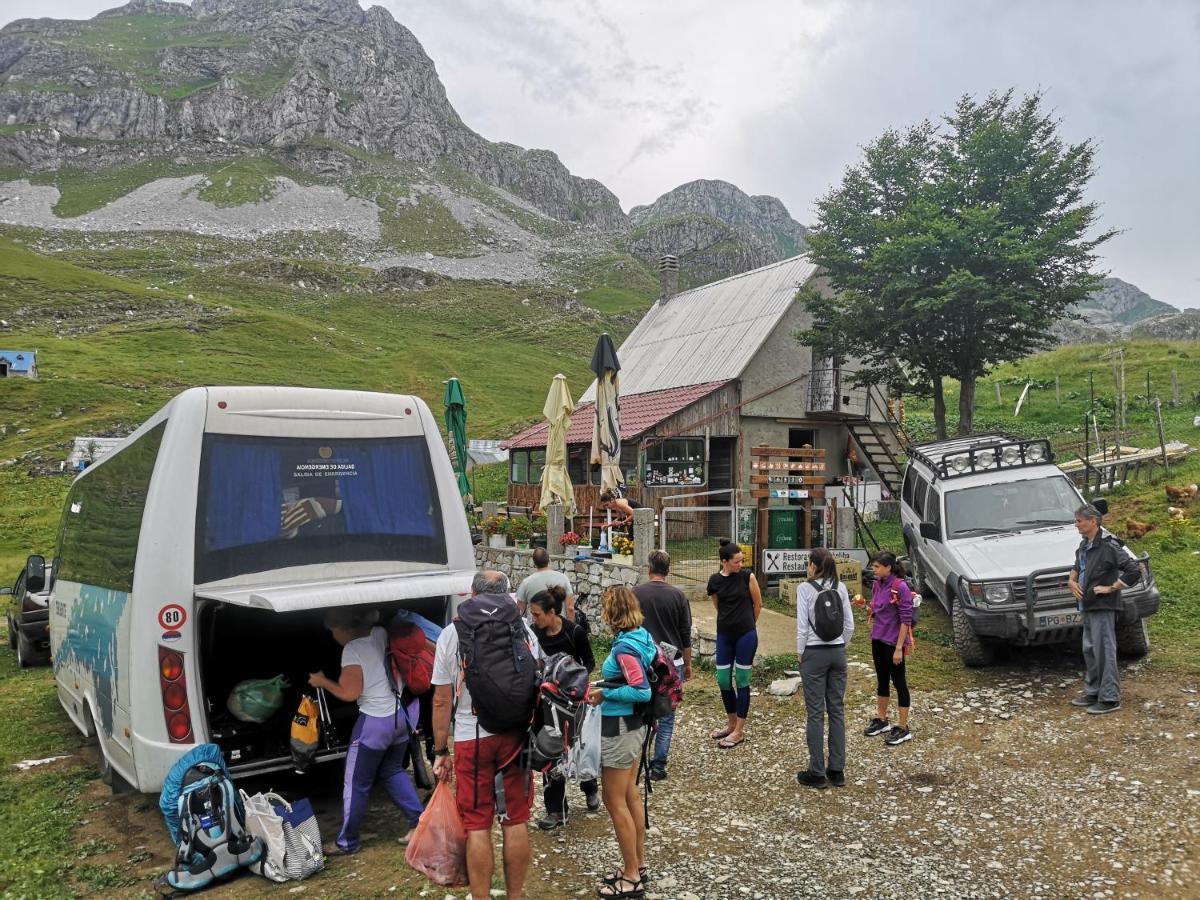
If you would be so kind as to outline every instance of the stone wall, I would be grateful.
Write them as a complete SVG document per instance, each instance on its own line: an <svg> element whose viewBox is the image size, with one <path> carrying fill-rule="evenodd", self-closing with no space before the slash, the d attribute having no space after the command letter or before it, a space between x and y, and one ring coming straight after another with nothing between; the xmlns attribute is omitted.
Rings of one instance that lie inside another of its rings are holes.
<svg viewBox="0 0 1200 900"><path fill-rule="evenodd" d="M632 586L642 580L644 573L633 567L592 560L577 560L551 555L550 568L565 573L574 587L577 606L587 614L593 633L607 634L607 629L600 617L600 601L604 590L611 586L621 584ZM482 544L475 546L476 567L499 570L508 575L514 588L527 576L535 571L532 561L532 551L511 548L495 549Z"/></svg>

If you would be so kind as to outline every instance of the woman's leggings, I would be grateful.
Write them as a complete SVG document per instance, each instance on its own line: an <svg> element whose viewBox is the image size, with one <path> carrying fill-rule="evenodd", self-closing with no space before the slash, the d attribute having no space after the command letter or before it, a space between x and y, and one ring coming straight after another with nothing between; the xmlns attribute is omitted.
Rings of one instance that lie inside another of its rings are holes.
<svg viewBox="0 0 1200 900"><path fill-rule="evenodd" d="M910 695L906 680L905 663L895 664L892 659L895 652L895 644L890 644L878 639L872 639L872 653L877 679L877 696L883 698L890 696L889 681L896 686L897 702L899 707L910 708Z"/></svg>
<svg viewBox="0 0 1200 900"><path fill-rule="evenodd" d="M718 632L716 644L716 677L726 712L742 719L747 719L750 701L750 678L753 660L757 650L758 642L757 631L753 629L739 636Z"/></svg>

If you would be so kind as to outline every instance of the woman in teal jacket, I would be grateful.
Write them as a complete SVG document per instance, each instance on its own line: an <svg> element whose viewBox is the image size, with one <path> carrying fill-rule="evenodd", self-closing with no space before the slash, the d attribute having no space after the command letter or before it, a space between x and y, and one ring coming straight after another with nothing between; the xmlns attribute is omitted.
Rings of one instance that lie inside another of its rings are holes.
<svg viewBox="0 0 1200 900"><path fill-rule="evenodd" d="M602 723L601 754L603 802L610 815L622 857L622 867L604 879L598 896L623 900L639 900L645 896L645 817L634 773L647 735L643 707L651 698L648 673L657 649L648 631L642 627L643 618L637 598L625 585L607 589L602 598L602 618L616 636L611 652L602 665L603 686L592 690L589 702L601 705Z"/></svg>

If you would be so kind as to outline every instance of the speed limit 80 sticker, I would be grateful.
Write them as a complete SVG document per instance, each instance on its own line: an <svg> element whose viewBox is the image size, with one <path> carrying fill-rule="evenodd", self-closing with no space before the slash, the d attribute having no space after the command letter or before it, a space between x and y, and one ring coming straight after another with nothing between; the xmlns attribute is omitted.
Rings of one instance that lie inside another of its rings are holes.
<svg viewBox="0 0 1200 900"><path fill-rule="evenodd" d="M180 604L169 604L164 606L159 610L158 617L158 623L165 630L172 631L176 631L182 627L186 621L187 617L187 612Z"/></svg>

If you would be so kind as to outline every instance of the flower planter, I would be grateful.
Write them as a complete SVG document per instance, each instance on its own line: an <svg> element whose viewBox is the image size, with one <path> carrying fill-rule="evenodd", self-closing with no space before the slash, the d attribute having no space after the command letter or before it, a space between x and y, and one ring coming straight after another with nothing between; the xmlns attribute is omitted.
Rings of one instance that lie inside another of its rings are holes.
<svg viewBox="0 0 1200 900"><path fill-rule="evenodd" d="M503 534L493 534L488 536L488 546L493 549L504 549L507 545L507 536Z"/></svg>
<svg viewBox="0 0 1200 900"><path fill-rule="evenodd" d="M562 552L565 557L573 559L578 555L579 546L575 544L562 545Z"/></svg>
<svg viewBox="0 0 1200 900"><path fill-rule="evenodd" d="M530 542L527 540L522 541L520 540L514 540L514 545L515 549L522 550L530 550Z"/></svg>
<svg viewBox="0 0 1200 900"><path fill-rule="evenodd" d="M611 558L611 563L628 566L633 566L633 558L632 554L618 554L614 553Z"/></svg>

